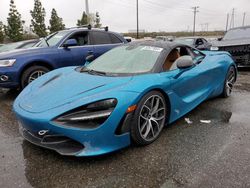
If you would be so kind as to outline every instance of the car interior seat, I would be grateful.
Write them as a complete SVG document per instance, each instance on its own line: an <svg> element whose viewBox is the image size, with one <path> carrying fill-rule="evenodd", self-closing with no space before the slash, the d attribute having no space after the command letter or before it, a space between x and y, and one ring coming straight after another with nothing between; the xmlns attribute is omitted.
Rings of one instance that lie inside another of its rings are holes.
<svg viewBox="0 0 250 188"><path fill-rule="evenodd" d="M176 60L180 57L180 54L178 50L176 49L175 49L171 51L165 61L163 67L164 71L172 70L171 69L171 68Z"/></svg>

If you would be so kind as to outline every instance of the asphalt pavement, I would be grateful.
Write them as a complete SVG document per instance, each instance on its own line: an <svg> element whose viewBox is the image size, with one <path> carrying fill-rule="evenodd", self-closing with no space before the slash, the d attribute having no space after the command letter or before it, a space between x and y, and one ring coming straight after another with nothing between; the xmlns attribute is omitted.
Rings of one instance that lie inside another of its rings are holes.
<svg viewBox="0 0 250 188"><path fill-rule="evenodd" d="M27 187L101 187L161 187L165 188L184 187L238 187L250 187L250 71L241 71L233 92L232 96L226 99L222 98L211 99L203 103L184 117L164 129L159 139L151 145L144 147L138 147L132 146L117 152L100 157L90 158L86 158L64 157L52 151L35 146L23 140L18 131L18 125L12 110L12 106L14 99L19 93L0 89L0 188ZM203 123L199 120L206 120Z"/></svg>

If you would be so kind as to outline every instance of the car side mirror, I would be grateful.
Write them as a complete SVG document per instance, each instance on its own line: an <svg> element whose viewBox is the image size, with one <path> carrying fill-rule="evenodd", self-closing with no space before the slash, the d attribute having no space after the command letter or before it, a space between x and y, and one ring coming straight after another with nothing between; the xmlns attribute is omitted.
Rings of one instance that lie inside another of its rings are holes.
<svg viewBox="0 0 250 188"><path fill-rule="evenodd" d="M77 42L76 39L70 39L66 40L66 41L63 45L64 48L67 48L71 46L77 46Z"/></svg>
<svg viewBox="0 0 250 188"><path fill-rule="evenodd" d="M126 40L127 42L131 42L133 41L129 38L127 38Z"/></svg>
<svg viewBox="0 0 250 188"><path fill-rule="evenodd" d="M193 66L194 64L193 60L191 56L183 56L179 57L176 61L177 66L179 69L183 69L188 68Z"/></svg>
<svg viewBox="0 0 250 188"><path fill-rule="evenodd" d="M220 41L224 38L222 37L216 39L219 41Z"/></svg>
<svg viewBox="0 0 250 188"><path fill-rule="evenodd" d="M94 57L93 53L92 55L88 55L85 59L85 65L87 65L93 61L95 57Z"/></svg>

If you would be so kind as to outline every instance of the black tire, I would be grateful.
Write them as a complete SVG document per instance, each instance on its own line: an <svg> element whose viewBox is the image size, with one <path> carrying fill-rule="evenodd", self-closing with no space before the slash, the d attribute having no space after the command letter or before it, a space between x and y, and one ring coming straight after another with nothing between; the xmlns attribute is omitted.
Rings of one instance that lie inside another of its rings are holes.
<svg viewBox="0 0 250 188"><path fill-rule="evenodd" d="M140 146L147 145L153 142L158 138L159 138L161 132L166 122L167 116L167 106L166 101L164 97L160 92L156 91L152 91L143 96L142 98L138 104L133 116L133 124L131 127L131 139L134 144ZM156 101L158 100L157 98L159 97L159 109L162 108L166 109L158 112L157 113L158 117L160 116L165 117L161 120L159 120L158 124L154 121L149 120L156 117L152 114L147 114L147 108L148 112L153 111L157 108L152 108L151 110L145 106L148 106L148 104L151 104L150 101L152 97L155 97L153 100L157 103ZM152 139L144 138L143 135L143 128L140 128L146 126L144 134L146 134L149 125L148 121L151 121L150 126L152 127L151 132L147 135L151 134L155 136L156 137L150 138ZM154 130L159 132L155 135L153 134ZM147 115L147 120L143 117Z"/></svg>
<svg viewBox="0 0 250 188"><path fill-rule="evenodd" d="M236 72L235 67L231 66L230 66L228 70L224 84L223 92L222 93L222 97L227 98L231 96L231 91L232 93L233 86L236 80Z"/></svg>
<svg viewBox="0 0 250 188"><path fill-rule="evenodd" d="M26 69L23 73L21 77L21 89L25 88L31 81L31 76L35 74L36 73L40 73L38 72L42 73L42 75L50 71L49 69L43 66L40 66L36 65L31 67L30 67ZM37 78L40 77L39 75Z"/></svg>

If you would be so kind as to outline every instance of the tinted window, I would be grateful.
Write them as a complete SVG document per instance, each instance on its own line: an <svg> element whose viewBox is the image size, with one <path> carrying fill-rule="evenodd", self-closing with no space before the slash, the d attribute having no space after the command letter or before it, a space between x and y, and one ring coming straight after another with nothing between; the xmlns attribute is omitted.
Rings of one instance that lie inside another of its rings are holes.
<svg viewBox="0 0 250 188"><path fill-rule="evenodd" d="M117 37L113 34L109 34L111 39L111 42L114 43L122 43L122 41Z"/></svg>
<svg viewBox="0 0 250 188"><path fill-rule="evenodd" d="M93 31L92 34L93 38L92 36L93 40L93 44L111 44L111 40L109 34L110 33L104 32L97 32Z"/></svg>
<svg viewBox="0 0 250 188"><path fill-rule="evenodd" d="M76 40L78 45L76 46L81 46L88 45L89 43L89 36L87 31L83 31L85 32L78 32L69 37L68 39L74 39Z"/></svg>

